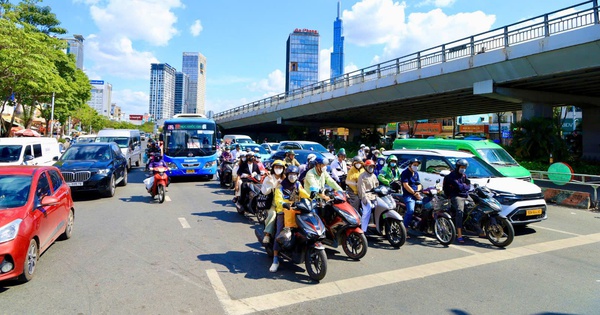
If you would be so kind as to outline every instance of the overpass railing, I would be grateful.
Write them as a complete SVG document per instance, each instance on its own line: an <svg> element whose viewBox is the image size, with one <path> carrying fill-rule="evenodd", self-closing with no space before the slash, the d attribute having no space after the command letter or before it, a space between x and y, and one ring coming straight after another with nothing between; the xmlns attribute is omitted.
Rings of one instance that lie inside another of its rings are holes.
<svg viewBox="0 0 600 315"><path fill-rule="evenodd" d="M598 0L591 0L492 30L421 51L351 72L338 77L321 81L310 85L253 102L218 113L213 116L215 120L223 119L288 102L289 101L339 89L388 76L392 76L458 59L470 57L479 54L554 35L600 23Z"/></svg>

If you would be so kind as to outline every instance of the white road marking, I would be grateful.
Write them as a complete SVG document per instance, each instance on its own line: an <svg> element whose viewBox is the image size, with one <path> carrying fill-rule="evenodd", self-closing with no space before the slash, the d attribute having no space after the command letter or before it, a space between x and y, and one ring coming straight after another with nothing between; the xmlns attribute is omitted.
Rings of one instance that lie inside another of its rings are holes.
<svg viewBox="0 0 600 315"><path fill-rule="evenodd" d="M200 288L206 291L210 291L207 288L200 284L195 282L191 279L190 278L168 269L164 271L166 271L180 278L186 282L187 282Z"/></svg>
<svg viewBox="0 0 600 315"><path fill-rule="evenodd" d="M578 234L570 232L554 229L541 226L537 225L530 224L529 226L535 228L537 228L552 231L569 235L577 236L581 236L581 234Z"/></svg>
<svg viewBox="0 0 600 315"><path fill-rule="evenodd" d="M178 220L179 220L181 224L184 229L187 228L191 228L191 227L185 218L178 218Z"/></svg>
<svg viewBox="0 0 600 315"><path fill-rule="evenodd" d="M528 256L600 242L600 233L581 236L495 251L476 255L458 258L368 275L289 290L236 300L232 300L227 291L216 270L212 269L206 271L213 288L226 313L231 314L246 314L271 310L295 304L344 294L431 276L440 274Z"/></svg>
<svg viewBox="0 0 600 315"><path fill-rule="evenodd" d="M465 248L465 246L464 245L460 246L462 245L449 244L448 246L454 249L456 249L467 253L474 254L478 254L478 252Z"/></svg>
<svg viewBox="0 0 600 315"><path fill-rule="evenodd" d="M170 197L169 196L165 196L165 201L170 202L172 201Z"/></svg>

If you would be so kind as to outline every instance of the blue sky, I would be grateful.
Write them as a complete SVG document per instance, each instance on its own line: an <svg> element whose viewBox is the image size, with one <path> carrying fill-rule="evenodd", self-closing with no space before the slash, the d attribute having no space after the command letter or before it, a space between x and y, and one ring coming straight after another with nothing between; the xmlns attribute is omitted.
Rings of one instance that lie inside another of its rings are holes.
<svg viewBox="0 0 600 315"><path fill-rule="evenodd" d="M285 44L288 36L296 27L318 30L320 34L320 77L325 80L329 75L329 57L333 42L333 22L336 16L337 0L66 0L44 0L42 5L49 5L70 34L80 34L85 37L84 68L90 78L107 80L113 87L113 100L128 114L142 114L148 112L150 62L168 63L180 71L182 51L198 51L207 57L207 90L206 99L207 109L217 112L285 91ZM342 0L344 26L346 71L351 71L408 54L440 44L577 4L583 0L408 0L404 1L382 0Z"/></svg>

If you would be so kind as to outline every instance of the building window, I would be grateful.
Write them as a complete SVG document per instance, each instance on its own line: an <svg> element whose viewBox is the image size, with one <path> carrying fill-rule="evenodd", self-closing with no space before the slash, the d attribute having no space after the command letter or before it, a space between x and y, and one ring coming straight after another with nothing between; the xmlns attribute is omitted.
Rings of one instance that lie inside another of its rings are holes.
<svg viewBox="0 0 600 315"><path fill-rule="evenodd" d="M290 71L294 72L298 71L298 63L296 62L291 62L290 65Z"/></svg>

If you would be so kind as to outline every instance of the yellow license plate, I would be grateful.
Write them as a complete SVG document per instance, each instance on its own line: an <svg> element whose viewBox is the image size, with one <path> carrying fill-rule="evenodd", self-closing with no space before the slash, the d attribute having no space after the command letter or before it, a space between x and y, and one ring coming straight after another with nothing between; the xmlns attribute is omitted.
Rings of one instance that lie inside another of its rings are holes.
<svg viewBox="0 0 600 315"><path fill-rule="evenodd" d="M191 169L186 170L186 173L189 174L194 174L195 172L195 170Z"/></svg>
<svg viewBox="0 0 600 315"><path fill-rule="evenodd" d="M542 209L533 209L531 210L526 210L526 216L528 216L541 215L542 213Z"/></svg>

